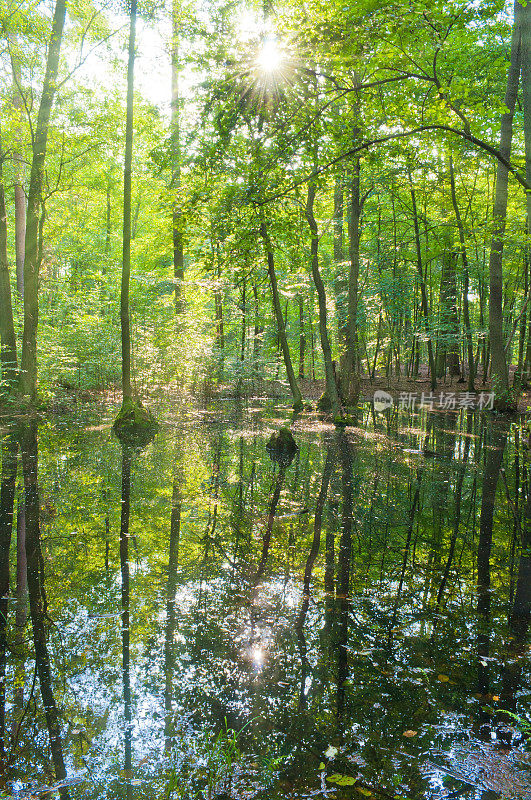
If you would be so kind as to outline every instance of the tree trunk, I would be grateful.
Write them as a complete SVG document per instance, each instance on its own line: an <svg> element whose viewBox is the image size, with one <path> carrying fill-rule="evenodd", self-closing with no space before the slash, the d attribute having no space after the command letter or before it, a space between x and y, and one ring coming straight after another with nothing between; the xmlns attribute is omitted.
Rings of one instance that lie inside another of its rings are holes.
<svg viewBox="0 0 531 800"><path fill-rule="evenodd" d="M303 380L305 376L305 359L306 339L304 329L304 303L302 294L299 294L298 298L299 316L299 357L298 376L299 380Z"/></svg>
<svg viewBox="0 0 531 800"><path fill-rule="evenodd" d="M39 274L39 224L42 199L42 189L50 116L55 94L62 37L66 14L66 0L56 0L48 51L46 70L33 141L33 155L29 182L25 244L24 279L24 321L20 381L21 394L34 398L36 393L37 371L38 286Z"/></svg>
<svg viewBox="0 0 531 800"><path fill-rule="evenodd" d="M312 274L318 297L320 338L325 368L326 388L330 400L335 423L343 422L343 415L335 378L332 356L327 327L326 293L319 269L318 250L318 233L317 224L314 216L315 186L311 183L308 187L307 203L305 211L307 220L311 231L311 264Z"/></svg>
<svg viewBox="0 0 531 800"><path fill-rule="evenodd" d="M474 392L475 366L469 308L469 302L468 298L469 290L469 266L466 245L464 227L457 199L452 153L450 151L449 158L449 171L452 202L458 230L463 268L463 318L465 330L467 352L468 370L468 381L467 388L469 392Z"/></svg>
<svg viewBox="0 0 531 800"><path fill-rule="evenodd" d="M491 366L491 387L495 394L495 405L500 410L510 409L515 406L510 391L508 365L504 346L503 325L503 253L508 195L508 169L498 160L496 171L496 184L493 208L493 221L494 227L491 245L489 264L490 291L489 298L489 327ZM522 6L515 1L510 61L504 103L507 111L502 115L498 150L506 160L510 161L514 113L517 95L521 62L521 18Z"/></svg>
<svg viewBox="0 0 531 800"><path fill-rule="evenodd" d="M444 232L444 250L442 256L442 262L440 288L439 317L439 331L436 362L437 378L444 378L447 368L451 377L460 375L458 344L458 325L456 279L456 266L451 233L448 227Z"/></svg>
<svg viewBox="0 0 531 800"><path fill-rule="evenodd" d="M521 71L524 131L526 178L527 182L531 185L531 61L531 8L528 4L519 7L522 19L521 34ZM531 260L531 250L529 239L531 232L531 193L527 192L526 197L527 227L527 236L525 260L526 270L526 275L529 279L528 271ZM523 370L525 374L524 382L526 386L531 379L531 338L528 333L528 341L526 353L525 366ZM531 331L531 313L528 308L527 314ZM522 376L520 376L520 385L522 382Z"/></svg>
<svg viewBox="0 0 531 800"><path fill-rule="evenodd" d="M131 369L131 344L129 298L131 247L131 181L133 142L133 101L136 21L137 1L132 0L130 10L130 24L128 50L126 121L124 165L123 224L123 254L121 284L120 318L121 322L122 364L122 387L124 404L132 400Z"/></svg>
<svg viewBox="0 0 531 800"><path fill-rule="evenodd" d="M273 254L271 243L267 229L266 223L262 222L260 228L260 233L263 240L267 256L268 272L271 286L274 312L277 325L278 334L284 360L287 375L294 402L293 407L295 411L302 411L303 407L302 396L296 380L291 359L279 294Z"/></svg>
<svg viewBox="0 0 531 800"><path fill-rule="evenodd" d="M359 282L359 253L361 208L360 193L360 158L355 158L353 165L353 173L350 185L349 214L348 224L349 254L348 306L347 329L348 333L345 354L343 360L340 364L339 377L340 391L343 401L349 405L356 405L359 397L359 362L357 321Z"/></svg>
<svg viewBox="0 0 531 800"><path fill-rule="evenodd" d="M432 392L436 389L436 374L432 340L431 336L429 312L428 300L422 260L422 256L415 191L413 185L411 173L409 172L410 191L412 203L414 228L417 260L416 263L421 293L421 306L424 319L424 325L427 342L428 357L430 374L430 383Z"/></svg>
<svg viewBox="0 0 531 800"><path fill-rule="evenodd" d="M26 197L23 185L24 160L22 154L22 137L17 129L16 146L13 154L15 222L16 283L18 295L22 300L24 295L24 266L26 219ZM18 57L12 50L11 57L12 73L15 86L13 92L13 106L19 113L23 108L23 99L21 93L22 88L20 64Z"/></svg>
<svg viewBox="0 0 531 800"><path fill-rule="evenodd" d="M11 290L7 246L7 216L2 172L3 158L1 139L0 134L0 360L2 371L2 380L7 383L8 387L12 387L16 383L18 370L16 339L12 307Z"/></svg>
<svg viewBox="0 0 531 800"><path fill-rule="evenodd" d="M180 73L179 56L180 17L181 7L177 0L173 0L172 9L172 41L171 64L171 133L172 155L172 186L173 198L172 221L173 255L174 282L175 288L174 300L176 314L181 314L184 310L183 287L184 273L183 218L179 196L181 181L180 122L180 110L179 77Z"/></svg>

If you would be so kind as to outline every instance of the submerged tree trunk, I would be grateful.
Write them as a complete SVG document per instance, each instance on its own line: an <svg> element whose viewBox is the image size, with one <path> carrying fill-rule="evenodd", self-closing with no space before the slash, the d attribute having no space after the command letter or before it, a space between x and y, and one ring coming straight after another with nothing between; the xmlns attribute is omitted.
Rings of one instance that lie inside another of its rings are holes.
<svg viewBox="0 0 531 800"><path fill-rule="evenodd" d="M66 14L66 0L57 0L55 7L49 44L45 76L33 140L33 155L29 182L25 244L24 281L24 321L20 381L20 392L32 399L36 396L37 368L38 288L39 272L39 225L42 197L42 191L50 116L55 94L62 37Z"/></svg>
<svg viewBox="0 0 531 800"><path fill-rule="evenodd" d="M273 253L271 243L267 229L266 223L262 222L260 228L260 233L264 243L267 257L268 271L272 292L273 305L280 343L282 351L288 379L294 402L293 407L295 411L302 411L303 407L302 396L296 380L293 368L280 301Z"/></svg>
<svg viewBox="0 0 531 800"><path fill-rule="evenodd" d="M343 419L342 409L335 378L332 360L332 355L328 333L327 322L326 294L319 268L318 245L318 230L314 214L315 186L311 183L308 187L307 203L305 211L307 220L311 231L311 263L312 275L318 296L319 318L319 329L325 369L326 383L326 390L330 400L335 423L340 423Z"/></svg>
<svg viewBox="0 0 531 800"><path fill-rule="evenodd" d="M15 385L18 371L16 337L14 327L7 245L7 216L3 180L3 155L1 137L0 133L0 360L2 372L2 379L10 388Z"/></svg>
<svg viewBox="0 0 531 800"><path fill-rule="evenodd" d="M511 409L515 406L510 391L508 365L504 346L503 325L503 254L508 196L508 169L498 160L496 172L496 184L493 208L493 221L494 227L491 245L489 264L490 292L489 299L489 327L491 366L491 385L495 395L495 405L500 410ZM515 1L510 61L504 103L507 110L502 116L499 143L499 151L506 160L510 161L513 127L513 119L517 96L522 54L521 49L521 16L522 6Z"/></svg>

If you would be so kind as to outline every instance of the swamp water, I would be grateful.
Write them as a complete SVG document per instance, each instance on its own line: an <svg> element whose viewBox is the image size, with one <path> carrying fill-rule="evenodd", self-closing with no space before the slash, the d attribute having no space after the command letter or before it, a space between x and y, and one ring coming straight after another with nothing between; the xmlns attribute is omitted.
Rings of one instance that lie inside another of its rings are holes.
<svg viewBox="0 0 531 800"><path fill-rule="evenodd" d="M3 428L0 539L0 795L4 797L120 798L161 800L314 798L531 798L531 669L528 631L531 602L531 511L528 449L522 420L496 419L486 413L407 413L395 409L375 417L370 407L360 411L359 427L342 432L304 418L292 428L299 449L293 460L272 458L267 439L286 422L272 409L222 405L164 426L142 451L124 450L106 425L76 417L15 432Z"/></svg>

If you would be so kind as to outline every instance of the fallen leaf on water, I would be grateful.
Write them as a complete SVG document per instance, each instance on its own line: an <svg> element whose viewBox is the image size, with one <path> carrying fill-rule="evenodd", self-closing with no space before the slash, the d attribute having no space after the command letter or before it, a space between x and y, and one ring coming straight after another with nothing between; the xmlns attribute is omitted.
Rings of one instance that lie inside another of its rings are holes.
<svg viewBox="0 0 531 800"><path fill-rule="evenodd" d="M350 776L338 773L334 773L333 775L327 777L327 781L334 783L340 786L347 786L356 784L356 779Z"/></svg>
<svg viewBox="0 0 531 800"><path fill-rule="evenodd" d="M319 770L324 770L326 768L324 763L322 761L319 765Z"/></svg>
<svg viewBox="0 0 531 800"><path fill-rule="evenodd" d="M411 730L407 730L403 732L403 736L409 738L411 738L417 735L417 731Z"/></svg>
<svg viewBox="0 0 531 800"><path fill-rule="evenodd" d="M361 787L357 787L357 791L361 793L361 794L365 796L370 797L372 794L371 790Z"/></svg>
<svg viewBox="0 0 531 800"><path fill-rule="evenodd" d="M439 681L445 683L443 682L447 682L450 680L448 675L442 674L438 674L438 676L437 676Z"/></svg>

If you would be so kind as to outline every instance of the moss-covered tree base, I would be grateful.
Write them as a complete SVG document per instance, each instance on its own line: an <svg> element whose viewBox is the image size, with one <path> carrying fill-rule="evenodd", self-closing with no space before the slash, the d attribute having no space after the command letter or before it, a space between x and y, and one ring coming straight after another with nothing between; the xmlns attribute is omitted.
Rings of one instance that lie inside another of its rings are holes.
<svg viewBox="0 0 531 800"><path fill-rule="evenodd" d="M332 409L332 405L331 400L326 390L320 397L317 402L316 406L318 411L323 412L330 412Z"/></svg>
<svg viewBox="0 0 531 800"><path fill-rule="evenodd" d="M113 430L122 443L132 446L138 446L142 447L151 441L158 429L159 425L149 409L145 408L140 401L128 398L124 400L113 425Z"/></svg>
<svg viewBox="0 0 531 800"><path fill-rule="evenodd" d="M291 432L288 428L281 428L278 433L273 433L266 444L266 449L272 461L282 466L289 466L295 455L299 449Z"/></svg>

